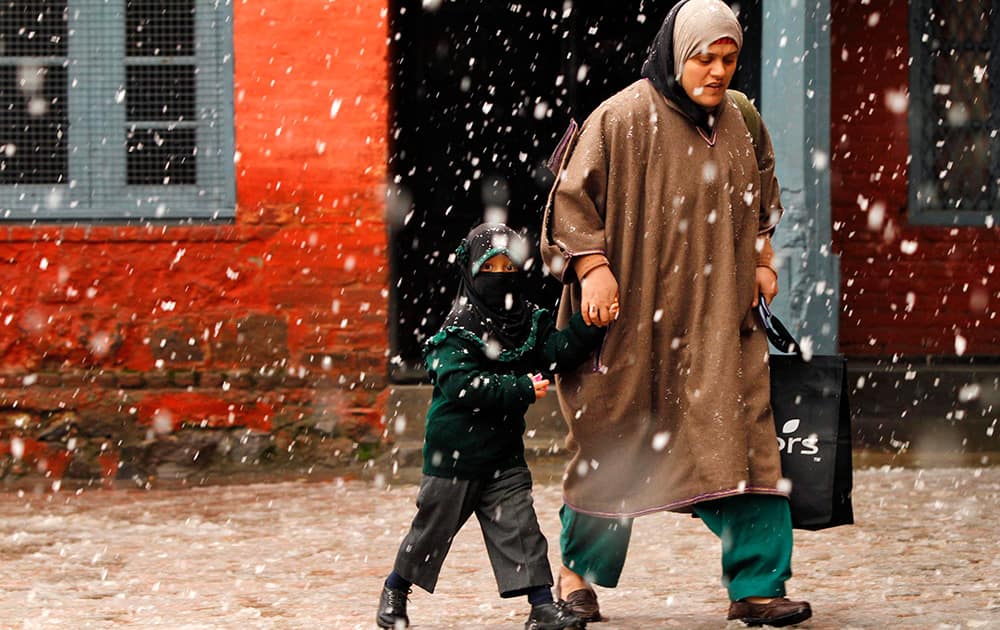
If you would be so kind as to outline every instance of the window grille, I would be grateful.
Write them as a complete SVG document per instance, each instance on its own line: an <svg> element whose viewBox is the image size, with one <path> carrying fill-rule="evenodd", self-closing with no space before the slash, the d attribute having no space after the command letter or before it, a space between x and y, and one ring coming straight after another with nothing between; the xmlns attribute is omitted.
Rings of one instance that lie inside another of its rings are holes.
<svg viewBox="0 0 1000 630"><path fill-rule="evenodd" d="M911 55L910 138L911 152L910 175L910 216L917 222L945 224L992 224L994 215L1000 206L1000 139L997 134L1000 123L1000 81L992 81L990 74L991 50L1000 50L1000 10L992 8L990 0L914 0L911 4Z"/></svg>
<svg viewBox="0 0 1000 630"><path fill-rule="evenodd" d="M9 2L0 4L0 103L3 109L0 117L0 185L33 184L60 184L66 181L68 152L67 139L68 121L66 105L67 71L67 25L66 2L35 0L27 2Z"/></svg>
<svg viewBox="0 0 1000 630"><path fill-rule="evenodd" d="M230 218L234 213L231 0L0 0L0 219L35 220L161 218Z"/></svg>
<svg viewBox="0 0 1000 630"><path fill-rule="evenodd" d="M194 0L126 0L126 119L128 128L127 183L131 185L176 185L196 184L196 123L194 44Z"/></svg>

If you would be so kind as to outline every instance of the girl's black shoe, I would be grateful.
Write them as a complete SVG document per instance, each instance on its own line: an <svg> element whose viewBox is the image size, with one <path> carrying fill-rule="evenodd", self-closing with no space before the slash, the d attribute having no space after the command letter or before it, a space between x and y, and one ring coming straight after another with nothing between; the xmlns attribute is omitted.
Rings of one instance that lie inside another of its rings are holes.
<svg viewBox="0 0 1000 630"><path fill-rule="evenodd" d="M407 613L407 603L409 590L405 591L384 586L380 599L379 608L376 620L377 624L380 628L392 629L405 628L409 627L409 621Z"/></svg>
<svg viewBox="0 0 1000 630"><path fill-rule="evenodd" d="M559 630L568 629L583 630L587 624L567 610L560 604L550 602L533 606L528 619L525 623L525 630Z"/></svg>

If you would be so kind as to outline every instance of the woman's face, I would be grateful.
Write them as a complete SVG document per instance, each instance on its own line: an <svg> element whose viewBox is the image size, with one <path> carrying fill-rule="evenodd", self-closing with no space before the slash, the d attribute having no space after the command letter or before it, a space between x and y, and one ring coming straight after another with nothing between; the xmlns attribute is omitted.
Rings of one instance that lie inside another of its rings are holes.
<svg viewBox="0 0 1000 630"><path fill-rule="evenodd" d="M707 109L715 108L721 103L735 72L739 50L734 43L719 43L710 44L708 49L687 59L683 65L681 83L685 91L694 102Z"/></svg>

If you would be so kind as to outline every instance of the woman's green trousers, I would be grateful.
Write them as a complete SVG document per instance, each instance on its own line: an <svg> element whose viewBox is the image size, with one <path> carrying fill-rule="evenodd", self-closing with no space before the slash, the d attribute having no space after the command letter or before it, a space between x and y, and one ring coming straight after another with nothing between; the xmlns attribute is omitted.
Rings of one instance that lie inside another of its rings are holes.
<svg viewBox="0 0 1000 630"><path fill-rule="evenodd" d="M785 583L791 576L791 556L793 544L791 518L787 499L779 496L751 494L742 494L693 505L693 511L722 542L722 560L723 582L728 588L730 600L735 601L748 597L779 597L785 595ZM560 512L562 522L561 543L563 565L592 583L606 587L616 587L624 565L631 534L633 518L604 518L579 513L564 505Z"/></svg>

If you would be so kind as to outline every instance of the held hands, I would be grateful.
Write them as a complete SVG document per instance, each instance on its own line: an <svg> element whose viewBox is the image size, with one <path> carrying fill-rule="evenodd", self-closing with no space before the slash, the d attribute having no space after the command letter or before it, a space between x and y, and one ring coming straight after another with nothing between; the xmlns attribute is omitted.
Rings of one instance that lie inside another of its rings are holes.
<svg viewBox="0 0 1000 630"><path fill-rule="evenodd" d="M764 296L766 303L770 304L778 292L777 274L774 270L767 266L756 266L756 287L752 307L757 307L760 293Z"/></svg>
<svg viewBox="0 0 1000 630"><path fill-rule="evenodd" d="M544 378L542 374L529 374L534 388L535 400L543 398L546 396L548 387L550 383L550 381Z"/></svg>
<svg viewBox="0 0 1000 630"><path fill-rule="evenodd" d="M581 280L581 314L585 324L602 327L606 326L619 317L620 310L618 302L619 293L618 284L609 266L604 264L589 271Z"/></svg>

